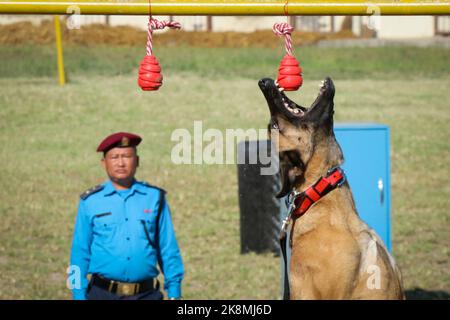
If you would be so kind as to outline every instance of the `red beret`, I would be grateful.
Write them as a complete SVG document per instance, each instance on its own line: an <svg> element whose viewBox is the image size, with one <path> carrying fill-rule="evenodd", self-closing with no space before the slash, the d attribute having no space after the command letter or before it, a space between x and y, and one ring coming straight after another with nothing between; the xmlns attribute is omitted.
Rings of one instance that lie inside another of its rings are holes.
<svg viewBox="0 0 450 320"><path fill-rule="evenodd" d="M119 132L110 135L103 140L99 145L96 152L106 152L113 148L118 147L133 147L138 145L143 140L140 136L130 133L124 132Z"/></svg>

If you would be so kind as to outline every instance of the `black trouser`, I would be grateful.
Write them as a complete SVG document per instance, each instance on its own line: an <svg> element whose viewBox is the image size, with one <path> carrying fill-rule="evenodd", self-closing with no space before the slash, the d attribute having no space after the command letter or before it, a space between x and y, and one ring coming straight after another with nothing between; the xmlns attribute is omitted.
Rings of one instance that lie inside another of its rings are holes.
<svg viewBox="0 0 450 320"><path fill-rule="evenodd" d="M125 296L118 295L110 292L97 286L92 285L92 281L89 285L87 293L87 299L90 300L163 300L163 294L159 290L159 285L157 288L137 294L133 295Z"/></svg>

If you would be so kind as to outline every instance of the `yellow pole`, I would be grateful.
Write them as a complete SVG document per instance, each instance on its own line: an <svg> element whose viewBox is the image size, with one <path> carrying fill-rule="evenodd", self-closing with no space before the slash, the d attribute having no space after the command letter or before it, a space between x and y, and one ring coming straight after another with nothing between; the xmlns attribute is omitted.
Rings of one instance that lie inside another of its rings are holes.
<svg viewBox="0 0 450 320"><path fill-rule="evenodd" d="M62 40L60 22L59 14L54 16L55 32L56 43L57 55L57 63L58 67L59 83L62 86L66 85L65 84L65 79L64 64L63 59Z"/></svg>
<svg viewBox="0 0 450 320"><path fill-rule="evenodd" d="M157 15L243 15L251 16L260 15L266 16L271 15L282 16L286 14L285 7L290 15L371 15L375 14L384 15L450 15L450 0L288 0L160 0L151 0L152 14ZM81 14L130 15L148 15L149 0L0 0L0 13L35 14L67 14L76 10Z"/></svg>

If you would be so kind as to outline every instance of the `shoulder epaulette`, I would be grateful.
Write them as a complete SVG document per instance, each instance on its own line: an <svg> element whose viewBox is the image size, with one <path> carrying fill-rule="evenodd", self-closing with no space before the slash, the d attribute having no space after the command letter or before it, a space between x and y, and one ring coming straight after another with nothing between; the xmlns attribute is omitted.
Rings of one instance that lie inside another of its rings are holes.
<svg viewBox="0 0 450 320"><path fill-rule="evenodd" d="M101 184L98 185L87 190L80 195L80 198L83 200L87 199L89 196L103 189L105 187Z"/></svg>
<svg viewBox="0 0 450 320"><path fill-rule="evenodd" d="M140 183L148 187L156 189L160 191L161 193L166 194L167 192L163 189L159 187L152 185L145 181L140 181Z"/></svg>

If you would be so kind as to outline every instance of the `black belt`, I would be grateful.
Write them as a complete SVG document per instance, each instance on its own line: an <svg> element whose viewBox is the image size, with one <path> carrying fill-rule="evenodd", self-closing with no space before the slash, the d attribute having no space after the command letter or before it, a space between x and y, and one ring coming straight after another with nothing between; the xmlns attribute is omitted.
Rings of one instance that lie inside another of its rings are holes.
<svg viewBox="0 0 450 320"><path fill-rule="evenodd" d="M137 283L133 283L121 282L107 279L98 275L93 275L91 281L91 285L93 285L110 292L114 294L123 295L133 295L153 290L158 288L159 284L157 280L153 278Z"/></svg>

